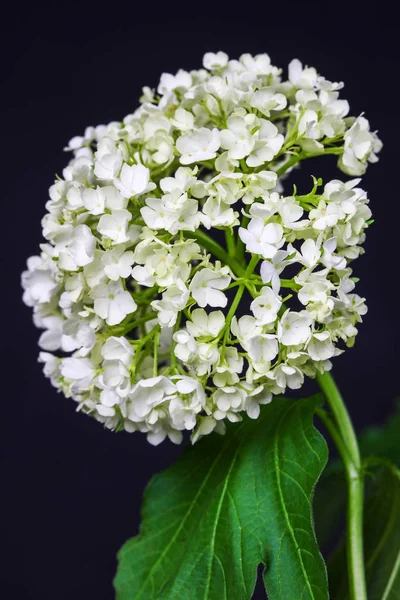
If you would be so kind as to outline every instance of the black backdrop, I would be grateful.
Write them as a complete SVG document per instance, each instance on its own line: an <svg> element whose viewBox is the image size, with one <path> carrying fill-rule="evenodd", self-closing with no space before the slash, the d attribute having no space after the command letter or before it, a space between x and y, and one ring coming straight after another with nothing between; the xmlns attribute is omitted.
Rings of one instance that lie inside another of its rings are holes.
<svg viewBox="0 0 400 600"><path fill-rule="evenodd" d="M368 231L367 254L355 263L355 274L360 277L359 293L367 297L369 309L354 349L335 360L334 373L346 397L357 427L386 421L398 390L398 305L396 289L400 216L397 177L399 156L398 71L397 30L379 29L373 22L361 25L347 15L332 16L334 27L327 31L324 17L307 13L291 27L273 27L273 23L287 18L285 11L244 5L232 9L200 8L194 5L138 8L133 5L55 2L29 8L17 5L13 13L3 14L2 118L1 237L2 362L2 495L7 504L2 511L3 543L8 563L2 562L1 594L7 599L76 600L108 600L113 598L112 579L116 567L115 554L124 541L138 531L141 494L151 475L169 465L182 450L167 442L155 449L141 435L112 434L84 415L76 414L74 403L57 394L46 381L37 362L37 332L31 323L31 310L22 305L18 278L28 256L37 252L41 234L40 223L49 186L67 160L62 148L73 135L80 134L86 126L121 118L135 107L143 85L155 86L162 71L199 68L204 51L224 49L232 58L244 52L268 52L274 63L284 67L294 56L315 67L330 80L344 80L353 115L365 111L373 127L378 129L385 145L379 164L371 166L365 179L376 224ZM313 163L312 174L340 177L332 161ZM300 183L309 186L309 178L299 173Z"/></svg>

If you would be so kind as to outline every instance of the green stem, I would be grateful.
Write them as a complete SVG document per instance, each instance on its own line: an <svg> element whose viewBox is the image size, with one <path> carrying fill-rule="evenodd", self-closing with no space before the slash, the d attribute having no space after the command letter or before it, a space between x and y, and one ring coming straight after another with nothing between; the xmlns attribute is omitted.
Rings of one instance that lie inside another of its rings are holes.
<svg viewBox="0 0 400 600"><path fill-rule="evenodd" d="M367 600L363 548L363 502L364 486L360 455L357 439L350 417L341 395L330 373L317 374L316 379L323 393L332 412L335 423L329 418L321 417L336 444L345 469L348 489L347 524L347 544L348 572L350 595L351 600Z"/></svg>
<svg viewBox="0 0 400 600"><path fill-rule="evenodd" d="M306 159L313 158L323 155L331 154L335 155L339 155L343 153L343 147L326 147L322 153L316 154L309 154L309 155L302 153L295 154L288 160L278 169L276 171L278 178L288 170L299 162ZM263 165L256 170L263 170L267 165Z"/></svg>
<svg viewBox="0 0 400 600"><path fill-rule="evenodd" d="M229 255L227 251L203 231L199 229L193 232L185 230L185 236L196 240L207 250L217 258L221 260L222 263L228 265L234 274L239 277L245 275L245 268L238 263L235 258Z"/></svg>
<svg viewBox="0 0 400 600"><path fill-rule="evenodd" d="M222 350L224 354L224 352L228 337L229 336L230 326L233 316L234 316L244 291L246 287L244 283L241 283L237 291L234 299L227 314L224 328L220 334L219 338L223 336L223 346Z"/></svg>
<svg viewBox="0 0 400 600"><path fill-rule="evenodd" d="M238 289L234 299L231 305L228 313L226 318L226 322L229 327L230 322L235 314L236 311L242 296L245 289L245 285L241 284Z"/></svg>
<svg viewBox="0 0 400 600"><path fill-rule="evenodd" d="M220 334L219 338L223 336L223 348L222 352L224 353L227 342L229 336L230 326L232 319L235 314L238 307L243 294L247 286L245 282L241 282L239 286L234 299L227 314L224 328ZM259 257L255 255L252 258L246 269L245 275L250 276L254 270L259 261Z"/></svg>
<svg viewBox="0 0 400 600"><path fill-rule="evenodd" d="M354 468L359 469L361 465L360 454L356 435L348 412L341 395L332 376L328 371L323 374L318 374L316 378L318 383L328 402L347 448Z"/></svg>
<svg viewBox="0 0 400 600"><path fill-rule="evenodd" d="M239 263L243 262L245 250L245 245L244 243L240 238L238 233L238 238L236 246L236 258ZM248 223L250 219L246 216L243 216L240 227L241 226L243 228L247 228Z"/></svg>
<svg viewBox="0 0 400 600"><path fill-rule="evenodd" d="M276 171L278 177L279 177L289 169L299 162L305 158L306 157L300 154L296 154L298 155L294 155L286 162Z"/></svg>
<svg viewBox="0 0 400 600"><path fill-rule="evenodd" d="M120 336L124 335L144 323L150 320L156 319L157 314L153 312L135 320L128 322L125 326L121 327L115 326L109 328L110 335L115 335Z"/></svg>
<svg viewBox="0 0 400 600"><path fill-rule="evenodd" d="M245 274L248 277L252 274L260 259L261 258L257 255L253 255L246 269Z"/></svg>
<svg viewBox="0 0 400 600"><path fill-rule="evenodd" d="M158 374L158 351L159 343L160 329L158 326L157 329L154 335L154 347L153 368L153 375L155 378Z"/></svg>
<svg viewBox="0 0 400 600"><path fill-rule="evenodd" d="M135 345L135 353L134 358L130 369L134 376L138 366L145 357L147 355L142 350L146 345L149 340L159 331L159 325L155 325L150 332Z"/></svg>
<svg viewBox="0 0 400 600"><path fill-rule="evenodd" d="M175 340L173 338L174 333L175 333L179 330L181 322L182 316L182 312L178 312L177 320L173 328L172 338L171 342L170 351L170 367L171 369L175 369L177 365L177 357L176 357L174 352L176 344Z"/></svg>
<svg viewBox="0 0 400 600"><path fill-rule="evenodd" d="M232 231L233 230L227 229L225 231L225 238L228 252L233 258L235 255L235 244L234 235Z"/></svg>
<svg viewBox="0 0 400 600"><path fill-rule="evenodd" d="M317 408L316 413L317 415L323 423L330 435L336 447L343 462L350 457L346 445L345 445L334 421L324 408Z"/></svg>

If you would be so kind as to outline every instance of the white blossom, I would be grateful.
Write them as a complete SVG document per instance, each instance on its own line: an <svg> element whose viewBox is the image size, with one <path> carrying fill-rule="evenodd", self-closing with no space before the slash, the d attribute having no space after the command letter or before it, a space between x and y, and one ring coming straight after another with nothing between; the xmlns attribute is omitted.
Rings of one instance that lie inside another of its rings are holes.
<svg viewBox="0 0 400 600"><path fill-rule="evenodd" d="M36 304L42 304L50 302L53 295L58 286L57 283L49 270L31 268L22 274L22 285L25 291L23 298L25 303L29 306L33 306Z"/></svg>
<svg viewBox="0 0 400 600"><path fill-rule="evenodd" d="M344 135L344 152L340 160L340 165L347 174L352 175L361 175L365 173L367 161L375 163L378 159L376 154L381 150L382 144L375 134L369 131L369 122L362 115L355 120L351 127Z"/></svg>
<svg viewBox="0 0 400 600"><path fill-rule="evenodd" d="M279 365L275 368L273 372L266 373L268 377L273 380L280 389L283 390L287 387L291 389L299 389L302 385L304 381L304 376L300 369L294 366L293 366L284 363Z"/></svg>
<svg viewBox="0 0 400 600"><path fill-rule="evenodd" d="M260 255L265 258L273 258L281 244L283 232L282 226L277 223L268 223L265 225L263 219L256 217L251 219L247 229L240 227L239 232L240 239L245 243L248 251Z"/></svg>
<svg viewBox="0 0 400 600"><path fill-rule="evenodd" d="M98 223L97 229L99 233L112 240L113 244L121 244L129 241L128 230L128 225L131 218L131 214L128 210L123 209L119 210L114 210L109 214L102 215Z"/></svg>
<svg viewBox="0 0 400 600"><path fill-rule="evenodd" d="M177 139L176 146L181 155L180 162L185 165L216 158L216 153L220 146L220 135L218 129L210 130L206 128L201 128L194 133L181 136Z"/></svg>
<svg viewBox="0 0 400 600"><path fill-rule="evenodd" d="M280 286L280 274L282 273L286 266L294 262L288 251L278 250L272 259L263 261L260 269L260 273L263 283L271 283L272 289L277 296L279 294Z"/></svg>
<svg viewBox="0 0 400 600"><path fill-rule="evenodd" d="M248 315L245 315L238 319L235 317L232 319L231 326L232 333L235 335L244 349L248 350L251 340L255 337L262 334L263 329L261 324L259 320L252 316Z"/></svg>
<svg viewBox="0 0 400 600"><path fill-rule="evenodd" d="M196 380L190 377L180 376L173 379L176 386L177 394L171 398L169 406L169 412L174 426L180 430L182 429L191 430L195 428L197 415L203 410L206 403L206 396L202 385Z"/></svg>
<svg viewBox="0 0 400 600"><path fill-rule="evenodd" d="M259 89L255 92L250 102L250 106L259 110L263 114L269 118L271 111L276 110L281 110L285 108L287 104L287 99L283 94L275 92L274 88L267 87Z"/></svg>
<svg viewBox="0 0 400 600"><path fill-rule="evenodd" d="M245 400L244 409L249 417L249 418L253 419L257 419L260 414L260 405L264 405L270 403L272 399L272 393L266 389L264 385L260 385L250 391L249 392Z"/></svg>
<svg viewBox="0 0 400 600"><path fill-rule="evenodd" d="M249 114L244 117L238 116L230 116L227 123L228 128L223 130L221 133L221 143L222 147L228 150L228 157L232 159L241 159L249 155L255 145L255 140L251 133L251 128L255 125L254 115Z"/></svg>
<svg viewBox="0 0 400 600"><path fill-rule="evenodd" d="M192 336L196 338L205 337L205 338L209 337L214 338L221 332L225 322L224 314L220 311L213 311L208 313L202 309L194 309L191 314L191 319L187 323L187 329Z"/></svg>
<svg viewBox="0 0 400 600"><path fill-rule="evenodd" d="M311 335L310 328L312 321L311 317L305 310L298 313L288 310L283 316L278 325L278 337L281 343L286 346L297 345L304 343L309 339Z"/></svg>
<svg viewBox="0 0 400 600"><path fill-rule="evenodd" d="M60 371L62 376L71 382L72 388L77 394L82 390L87 389L92 383L94 375L94 369L92 363L88 358L69 357L61 360Z"/></svg>
<svg viewBox="0 0 400 600"><path fill-rule="evenodd" d="M134 354L134 351L131 345L127 339L123 337L118 337L110 336L104 344L102 348L101 353L105 360L118 360L127 365L130 363L132 358Z"/></svg>
<svg viewBox="0 0 400 600"><path fill-rule="evenodd" d="M129 292L124 290L120 280L116 281L112 281L108 284L101 284L93 288L91 292L91 296L94 300L94 309L97 315L106 321L107 325L117 325L129 314L136 311L137 307L136 303Z"/></svg>
<svg viewBox="0 0 400 600"><path fill-rule="evenodd" d="M285 71L271 64L268 54L242 54L237 60L220 51L205 53L202 69L162 74L156 89L145 87L139 104L123 120L88 128L67 143L68 163L50 187L42 224L44 240L37 255L30 257L21 279L24 303L32 307L34 325L39 328L39 362L54 387L75 401L79 410L99 420L107 429L146 433L149 443L156 445L167 439L180 444L185 430L192 432L192 442L212 432L224 434L226 421L239 422L245 413L254 420L274 396L302 387L304 379L331 369L333 359L355 343L358 328L367 311L366 300L357 294L352 262L360 255L373 216L359 178L348 181L313 179L312 191L296 187L294 162L335 153L339 169L351 176L363 175L369 163L377 162L382 144L364 115L352 117L349 103L342 95L343 83L330 81L295 58Z"/></svg>
<svg viewBox="0 0 400 600"><path fill-rule="evenodd" d="M243 404L246 397L246 392L242 389L235 387L225 387L217 390L214 394L214 400L216 407L216 409L213 415L216 420L227 419L232 422L236 422L240 420L239 412L243 409Z"/></svg>
<svg viewBox="0 0 400 600"><path fill-rule="evenodd" d="M137 196L153 190L155 188L155 184L150 182L150 173L149 169L140 164L128 166L125 162L118 177L114 180L114 184L124 198L129 198L133 196Z"/></svg>
<svg viewBox="0 0 400 600"><path fill-rule="evenodd" d="M258 336L251 338L248 351L251 359L257 364L261 362L265 362L269 363L277 356L278 352L278 343L275 335L269 334L263 334Z"/></svg>
<svg viewBox="0 0 400 600"><path fill-rule="evenodd" d="M278 312L282 304L281 299L270 287L263 287L259 296L251 303L250 307L253 314L260 323L264 325L272 323L276 320Z"/></svg>
<svg viewBox="0 0 400 600"><path fill-rule="evenodd" d="M212 70L218 69L226 66L228 62L228 55L224 52L220 51L216 53L209 52L204 55L203 60L203 65L205 69Z"/></svg>
<svg viewBox="0 0 400 600"><path fill-rule="evenodd" d="M329 331L323 331L314 333L309 344L308 345L307 350L309 354L312 359L317 361L326 360L330 358L335 355L335 348L330 335Z"/></svg>
<svg viewBox="0 0 400 600"><path fill-rule="evenodd" d="M219 270L214 270L209 268L205 268L195 274L190 285L190 290L193 297L200 307L210 306L213 307L225 307L227 303L227 298L223 291L229 284L231 280L228 268L224 267Z"/></svg>
<svg viewBox="0 0 400 600"><path fill-rule="evenodd" d="M106 198L104 193L101 187L97 186L97 189L90 188L86 188L83 192L83 204L89 213L94 215L98 215L104 213L105 209L106 202Z"/></svg>
<svg viewBox="0 0 400 600"><path fill-rule="evenodd" d="M163 73L160 79L160 83L157 90L160 94L167 94L175 90L186 90L191 86L192 82L192 78L190 74L184 70L180 69L175 76L168 73Z"/></svg>
<svg viewBox="0 0 400 600"><path fill-rule="evenodd" d="M104 272L110 280L116 281L120 278L127 278L131 273L134 260L134 256L132 251L125 251L124 246L118 246L104 253L102 257L102 263L104 266Z"/></svg>
<svg viewBox="0 0 400 600"><path fill-rule="evenodd" d="M303 89L313 89L317 84L318 79L318 75L314 67L305 67L304 69L302 63L297 59L293 59L289 65L289 80L295 87Z"/></svg>
<svg viewBox="0 0 400 600"><path fill-rule="evenodd" d="M161 327L172 327L176 322L178 313L185 308L186 305L189 298L189 291L184 282L180 279L178 279L176 284L172 285L163 293L161 300L156 300L151 303L151 306L158 311L158 317Z"/></svg>
<svg viewBox="0 0 400 600"><path fill-rule="evenodd" d="M84 266L92 262L96 245L96 241L90 229L87 225L77 225L72 232L69 244L67 246L67 251L75 265L78 267Z"/></svg>

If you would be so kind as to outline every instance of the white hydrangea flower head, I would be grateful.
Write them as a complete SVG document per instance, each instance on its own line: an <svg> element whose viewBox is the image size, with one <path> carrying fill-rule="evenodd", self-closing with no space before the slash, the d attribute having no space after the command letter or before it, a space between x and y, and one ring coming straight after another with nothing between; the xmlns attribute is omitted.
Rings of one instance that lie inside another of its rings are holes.
<svg viewBox="0 0 400 600"><path fill-rule="evenodd" d="M192 431L192 442L214 431L223 433L225 421L238 422L244 413L256 420L262 406L274 396L302 386L305 377L330 369L332 358L352 346L367 305L356 293L351 264L363 251L362 246L372 215L359 178L345 182L335 179L323 185L317 178L310 192L285 191L283 182L298 162L318 155L337 154L339 168L350 177L363 175L369 162L376 162L382 144L364 116L349 117L349 103L338 96L344 84L330 82L296 59L289 64L287 81L266 54L231 59L222 51L205 54L201 70L162 75L156 91L145 87L139 108L119 122L87 128L83 136L73 137L66 148L73 156L61 176L50 188L40 254L29 258L22 280L24 302L34 310L34 324L42 329L39 360L52 384L110 430L143 431L153 445L168 438L179 444L185 431Z"/></svg>

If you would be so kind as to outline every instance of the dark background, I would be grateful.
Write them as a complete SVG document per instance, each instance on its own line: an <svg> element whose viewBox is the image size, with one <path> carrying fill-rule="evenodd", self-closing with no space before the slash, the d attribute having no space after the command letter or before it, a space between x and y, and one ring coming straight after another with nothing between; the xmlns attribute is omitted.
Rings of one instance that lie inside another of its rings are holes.
<svg viewBox="0 0 400 600"><path fill-rule="evenodd" d="M368 189L375 220L367 235L366 254L355 263L355 274L361 278L357 291L368 298L369 313L360 329L356 347L334 361L334 372L351 410L357 429L372 423L383 423L390 413L398 390L398 360L399 312L396 288L400 215L397 178L399 161L398 68L397 29L382 28L371 18L367 23L342 12L332 15L333 30L326 30L328 17L306 10L288 27L273 27L273 23L286 22L288 11L273 6L256 9L256 4L199 7L169 3L162 9L150 3L144 6L112 2L108 4L55 2L29 7L17 5L2 16L2 118L1 237L2 365L2 496L6 503L2 511L3 545L8 561L3 560L0 593L6 599L77 600L109 600L113 598L112 580L116 567L115 554L124 541L139 531L141 494L152 474L168 466L182 451L168 442L154 449L142 435L112 434L88 417L75 413L75 403L57 394L44 377L37 361L37 331L31 323L31 309L22 306L19 277L28 256L37 253L48 187L68 160L62 149L71 137L82 133L85 127L121 118L135 109L142 85L156 86L161 73L200 67L203 52L223 49L233 58L244 52L269 52L273 63L284 68L294 56L316 67L327 79L345 81L344 97L350 101L352 115L365 111L373 129L378 129L384 145L379 164L371 165L363 183ZM316 176L341 177L331 156L308 167ZM310 184L306 173L295 176L306 191Z"/></svg>

